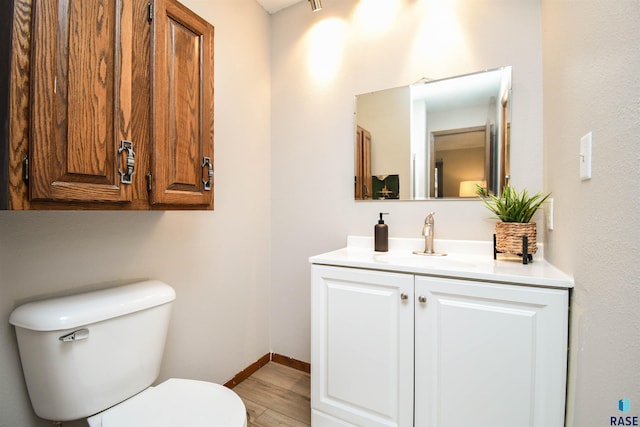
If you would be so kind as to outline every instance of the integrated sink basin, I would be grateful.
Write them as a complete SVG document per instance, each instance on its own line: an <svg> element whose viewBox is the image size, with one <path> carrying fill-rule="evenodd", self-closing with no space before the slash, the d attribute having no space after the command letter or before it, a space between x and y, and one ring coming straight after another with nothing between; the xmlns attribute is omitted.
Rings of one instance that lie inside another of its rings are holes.
<svg viewBox="0 0 640 427"><path fill-rule="evenodd" d="M396 252L382 253L375 253L373 257L376 262L381 263L408 265L412 265L418 267L425 267L434 269L449 270L468 269L476 267L475 263L454 256L446 256L447 254L441 253L427 254L420 251L409 252L401 251Z"/></svg>

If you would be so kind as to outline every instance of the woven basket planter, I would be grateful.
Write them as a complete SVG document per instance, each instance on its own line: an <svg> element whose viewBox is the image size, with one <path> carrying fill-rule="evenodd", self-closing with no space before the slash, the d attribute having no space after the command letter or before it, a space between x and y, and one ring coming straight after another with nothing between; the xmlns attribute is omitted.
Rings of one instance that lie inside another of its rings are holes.
<svg viewBox="0 0 640 427"><path fill-rule="evenodd" d="M537 250L537 230L535 222L524 223L508 222L498 222L495 227L496 233L496 250L501 253L506 253L516 255L522 255L523 251L523 236L528 236L528 241L527 250L529 254L534 254Z"/></svg>

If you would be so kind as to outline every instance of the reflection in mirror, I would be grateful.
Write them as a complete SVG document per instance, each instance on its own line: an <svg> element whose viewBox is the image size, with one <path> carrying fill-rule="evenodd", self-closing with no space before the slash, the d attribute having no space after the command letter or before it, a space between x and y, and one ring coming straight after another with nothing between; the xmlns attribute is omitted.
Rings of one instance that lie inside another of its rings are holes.
<svg viewBox="0 0 640 427"><path fill-rule="evenodd" d="M509 179L511 66L440 80L421 82L411 85L356 96L355 199L360 200L392 199L413 200L444 198L476 197L476 183L498 195Z"/></svg>

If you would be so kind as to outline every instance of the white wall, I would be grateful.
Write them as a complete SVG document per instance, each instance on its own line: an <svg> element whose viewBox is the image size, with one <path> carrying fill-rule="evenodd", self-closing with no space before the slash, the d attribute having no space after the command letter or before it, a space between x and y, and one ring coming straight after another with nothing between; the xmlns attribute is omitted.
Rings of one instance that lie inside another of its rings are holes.
<svg viewBox="0 0 640 427"><path fill-rule="evenodd" d="M552 262L574 275L576 284L572 299L568 410L568 426L609 426L611 416L640 416L640 343L638 332L640 328L640 262L640 221L639 217L640 163L639 145L640 137L640 58L637 48L640 44L640 5L638 1L624 0L613 2L606 0L542 0L543 55L544 61L544 151L545 189L553 192L555 208L555 229L548 233L545 254ZM581 136L593 131L593 178L588 182L579 179L579 143ZM624 397L631 399L631 412L624 414L617 411L617 401Z"/></svg>
<svg viewBox="0 0 640 427"><path fill-rule="evenodd" d="M472 1L410 0L323 0L323 11L313 14L305 1L272 15L272 307L272 346L275 352L309 361L309 256L344 246L347 234L372 235L379 210L392 213L385 219L392 236L419 237L424 216L431 210L436 211L436 238L490 240L493 228L488 212L478 201L376 202L354 202L353 197L354 95L413 83L423 77L438 78L509 65L513 66L513 182L534 192L542 189L542 68L539 0L476 0Z"/></svg>
<svg viewBox="0 0 640 427"><path fill-rule="evenodd" d="M215 25L215 212L0 212L0 393L0 427L49 426L50 422L38 420L33 413L27 396L18 356L14 330L8 323L8 316L16 305L41 296L68 292L86 285L110 285L131 279L154 278L166 281L176 289L177 295L160 379L175 376L224 382L269 351L270 203L270 100L269 15L253 0L183 0L185 4Z"/></svg>

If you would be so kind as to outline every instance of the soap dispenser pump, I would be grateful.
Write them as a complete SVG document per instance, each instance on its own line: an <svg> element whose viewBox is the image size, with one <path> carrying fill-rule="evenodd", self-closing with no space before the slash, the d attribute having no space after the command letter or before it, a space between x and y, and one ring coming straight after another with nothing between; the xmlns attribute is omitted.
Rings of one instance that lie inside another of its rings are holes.
<svg viewBox="0 0 640 427"><path fill-rule="evenodd" d="M377 252L388 252L388 226L384 223L383 216L389 213L381 213L379 214L380 218L377 225L375 225L374 230L374 250Z"/></svg>

